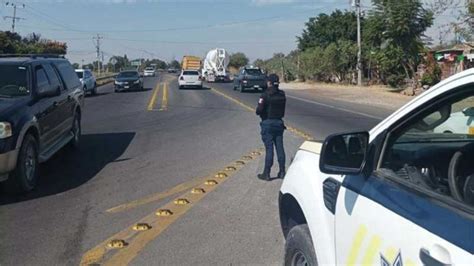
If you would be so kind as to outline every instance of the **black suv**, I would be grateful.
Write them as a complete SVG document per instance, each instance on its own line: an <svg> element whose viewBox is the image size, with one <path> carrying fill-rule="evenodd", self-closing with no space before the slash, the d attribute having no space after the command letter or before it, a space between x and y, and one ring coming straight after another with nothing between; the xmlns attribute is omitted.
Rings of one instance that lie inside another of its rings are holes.
<svg viewBox="0 0 474 266"><path fill-rule="evenodd" d="M266 76L259 67L248 66L240 69L239 74L234 77L233 85L233 89L242 92L246 89L250 88L256 90L265 90L267 86L266 81Z"/></svg>
<svg viewBox="0 0 474 266"><path fill-rule="evenodd" d="M13 56L0 56L0 181L6 181L10 191L23 192L30 191L35 187L38 177L38 164L47 160L65 145L69 144L73 147L78 147L81 133L81 115L84 98L84 94L79 80L69 61L61 57L57 57L41 55L29 55Z"/></svg>

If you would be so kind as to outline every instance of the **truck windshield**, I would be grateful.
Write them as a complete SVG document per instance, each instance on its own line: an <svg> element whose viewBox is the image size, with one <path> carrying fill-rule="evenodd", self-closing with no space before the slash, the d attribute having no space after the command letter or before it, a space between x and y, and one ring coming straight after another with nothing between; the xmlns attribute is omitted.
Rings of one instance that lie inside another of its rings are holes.
<svg viewBox="0 0 474 266"><path fill-rule="evenodd" d="M0 97L16 97L25 96L30 94L30 90L27 86L27 71L26 67L22 66L14 65L0 65L0 73L3 73L0 76Z"/></svg>
<svg viewBox="0 0 474 266"><path fill-rule="evenodd" d="M83 73L85 72L79 71L77 72L76 73L78 77L79 78L83 78Z"/></svg>
<svg viewBox="0 0 474 266"><path fill-rule="evenodd" d="M260 69L247 69L245 70L246 74L251 75L262 75L262 73Z"/></svg>

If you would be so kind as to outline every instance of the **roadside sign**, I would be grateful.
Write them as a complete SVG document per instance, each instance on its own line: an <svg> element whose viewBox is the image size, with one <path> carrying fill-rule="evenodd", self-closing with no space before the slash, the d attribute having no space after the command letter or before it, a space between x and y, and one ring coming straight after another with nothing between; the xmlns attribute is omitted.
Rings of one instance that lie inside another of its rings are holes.
<svg viewBox="0 0 474 266"><path fill-rule="evenodd" d="M141 60L134 60L136 61L131 61L131 65L134 66L140 66L141 64Z"/></svg>
<svg viewBox="0 0 474 266"><path fill-rule="evenodd" d="M113 57L110 61L110 63L114 65L117 64L117 60L114 58Z"/></svg>

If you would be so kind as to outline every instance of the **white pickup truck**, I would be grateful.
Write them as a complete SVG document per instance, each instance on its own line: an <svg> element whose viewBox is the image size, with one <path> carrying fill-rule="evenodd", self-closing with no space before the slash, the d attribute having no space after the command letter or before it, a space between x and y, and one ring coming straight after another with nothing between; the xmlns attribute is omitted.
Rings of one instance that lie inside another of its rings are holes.
<svg viewBox="0 0 474 266"><path fill-rule="evenodd" d="M368 132L359 132L331 135L323 143L305 142L300 148L287 172L280 191L279 203L281 224L286 241L285 250L285 265L455 265L474 265L474 128L451 132L438 131L446 123L466 123L466 119L452 119L451 116L474 106L474 68L448 78L416 98L394 113Z"/></svg>

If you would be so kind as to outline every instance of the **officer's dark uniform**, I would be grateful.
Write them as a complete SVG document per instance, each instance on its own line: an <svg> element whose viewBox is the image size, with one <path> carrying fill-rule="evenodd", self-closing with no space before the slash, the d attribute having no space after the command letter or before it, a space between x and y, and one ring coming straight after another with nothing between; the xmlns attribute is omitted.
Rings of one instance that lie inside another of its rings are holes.
<svg viewBox="0 0 474 266"><path fill-rule="evenodd" d="M285 174L285 153L283 145L283 133L286 128L282 119L285 113L286 97L284 91L278 89L279 79L276 74L272 74L267 77L267 79L271 84L264 93L260 97L256 111L256 114L260 116L262 120L261 124L261 134L266 150L264 173L257 175L261 179L270 179L270 171L273 164L273 145L275 147L277 154L280 170L278 174L278 178L283 178Z"/></svg>

